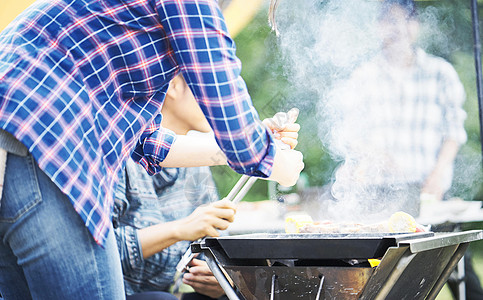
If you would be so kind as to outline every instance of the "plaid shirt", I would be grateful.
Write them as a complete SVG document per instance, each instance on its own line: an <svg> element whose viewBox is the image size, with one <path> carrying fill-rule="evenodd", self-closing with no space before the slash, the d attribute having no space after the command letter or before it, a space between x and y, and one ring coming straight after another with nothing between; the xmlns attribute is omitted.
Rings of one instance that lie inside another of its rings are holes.
<svg viewBox="0 0 483 300"><path fill-rule="evenodd" d="M113 221L116 225L115 231L119 249L125 282L126 294L131 294L155 290L168 291L170 286L173 282L177 264L189 246L190 241L181 241L148 258L143 258L142 250L137 233L139 229L161 223L171 222L189 216L198 206L219 200L215 185L209 167L193 168L182 168L178 169L166 168L152 177L148 176L141 167L129 159L125 171L121 173L121 178L115 192L115 201Z"/></svg>
<svg viewBox="0 0 483 300"><path fill-rule="evenodd" d="M352 174L363 177L371 183L384 185L392 183L422 183L434 168L441 148L445 140L452 140L460 144L465 143L467 137L464 127L466 115L463 106L465 95L463 86L454 68L445 60L425 53L422 49L418 49L415 64L410 68L403 70L393 67L382 57L363 65L354 73L350 79L334 92L338 99L336 111L341 114L339 120L332 133L338 152L347 159L348 164L355 163L358 169ZM450 187L452 175L451 169L446 175L446 188Z"/></svg>
<svg viewBox="0 0 483 300"><path fill-rule="evenodd" d="M164 160L175 138L174 132L160 128L161 117L160 112L169 81L181 71L213 129L218 143L227 156L229 165L237 172L257 176L269 176L275 150L271 136L261 124L240 74L241 65L235 54L235 44L228 34L223 17L215 0L40 0L33 4L10 24L0 35L0 127L11 133L29 149L42 169L70 199L98 243L103 244L111 223L112 199L112 188L117 179L117 174L129 154L152 174L160 170L159 163Z"/></svg>

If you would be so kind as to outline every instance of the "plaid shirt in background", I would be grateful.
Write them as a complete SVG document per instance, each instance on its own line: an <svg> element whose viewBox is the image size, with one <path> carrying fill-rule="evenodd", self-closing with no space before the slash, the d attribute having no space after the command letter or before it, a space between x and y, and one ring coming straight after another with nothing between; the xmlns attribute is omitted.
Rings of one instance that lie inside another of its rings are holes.
<svg viewBox="0 0 483 300"><path fill-rule="evenodd" d="M41 0L36 2L11 23L0 35L0 127L11 133L29 149L41 168L69 198L98 243L103 244L111 223L112 199L112 187L117 179L117 174L129 154L152 174L160 170L159 163L164 160L176 135L168 130L160 130L160 111L169 82L179 71L183 74L214 131L218 143L227 156L229 163L237 172L257 176L269 176L275 150L271 136L261 124L240 74L240 61L236 58L234 42L228 35L223 17L215 0L55 0Z"/></svg>
<svg viewBox="0 0 483 300"><path fill-rule="evenodd" d="M152 225L174 221L189 216L198 206L219 200L209 167L193 168L166 168L152 177L148 176L142 168L131 160L127 161L125 173L123 171L115 193L115 201L113 221L116 225L115 230L124 275L126 292L130 294L157 290L168 291L173 282L177 264L189 246L190 241L181 241L144 260L137 234L138 230Z"/></svg>
<svg viewBox="0 0 483 300"><path fill-rule="evenodd" d="M334 92L338 100L336 104L340 122L335 125L332 133L334 144L338 144L337 151L347 158L347 162L359 163L359 171L370 183L386 185L393 183L423 183L426 178L435 166L441 147L445 140L452 140L461 144L465 143L467 137L464 127L466 115L463 106L465 95L463 86L454 68L443 59L427 54L421 49L417 49L416 62L412 67L403 70L392 66L383 58L379 57L375 60L365 64L356 71L349 80ZM450 187L452 175L451 169L446 175L446 188ZM366 159L366 167L360 165Z"/></svg>

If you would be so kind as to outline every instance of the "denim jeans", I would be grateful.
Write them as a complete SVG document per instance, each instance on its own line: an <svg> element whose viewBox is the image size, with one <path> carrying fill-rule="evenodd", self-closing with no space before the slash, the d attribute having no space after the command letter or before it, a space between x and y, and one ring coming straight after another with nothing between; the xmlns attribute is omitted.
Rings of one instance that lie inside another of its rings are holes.
<svg viewBox="0 0 483 300"><path fill-rule="evenodd" d="M120 259L112 229L104 248L96 244L83 222L68 199L39 167L31 155L23 157L8 153L7 164L2 202L0 212L0 292L5 299L23 299L125 299Z"/></svg>

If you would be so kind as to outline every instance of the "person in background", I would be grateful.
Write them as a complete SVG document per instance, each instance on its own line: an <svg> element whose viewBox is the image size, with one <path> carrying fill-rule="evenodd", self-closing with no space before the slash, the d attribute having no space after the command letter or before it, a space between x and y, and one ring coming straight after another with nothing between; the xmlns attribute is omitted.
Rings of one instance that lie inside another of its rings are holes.
<svg viewBox="0 0 483 300"><path fill-rule="evenodd" d="M141 167L132 160L128 160L125 168L120 175L120 181L116 189L113 221L120 254L128 299L141 299L149 292L150 297L157 295L158 299L172 296L166 294L174 282L177 264L189 246L190 242L206 236L219 236L218 230L225 230L233 220L236 208L231 202L220 201L210 171L209 167L185 168L165 168L159 173L151 177ZM211 128L182 76L177 76L171 81L162 110L163 116L162 125L180 135L193 134L210 134ZM192 262L188 273L184 274L183 282L193 287L195 293L183 295L183 299L209 299L222 297L224 292L204 261L196 258ZM295 148L298 124L288 126L279 135L287 143ZM156 294L155 291L164 291Z"/></svg>
<svg viewBox="0 0 483 300"><path fill-rule="evenodd" d="M169 291L174 282L177 264L188 247L190 242L205 236L218 236L218 229L225 230L234 217L235 207L230 203L225 203L219 200L209 167L177 168L165 168L159 173L151 177L140 166L130 159L120 176L120 181L115 192L115 203L113 221L120 254L128 299L144 299L146 294L157 299L170 299ZM162 123L163 127L171 129L177 134L185 135L194 130L206 134L212 130L182 76L176 76L170 84L162 111L164 117ZM198 297L218 298L224 294L205 262L195 258L191 274L186 275L199 292Z"/></svg>
<svg viewBox="0 0 483 300"><path fill-rule="evenodd" d="M451 186L454 161L459 148L467 140L464 125L466 114L462 107L465 99L464 89L454 68L446 61L425 52L415 44L418 37L419 24L413 2L409 0L388 0L382 2L382 11L379 18L382 45L380 55L363 64L354 71L349 79L341 84L334 90L333 95L343 100L337 109L342 119L333 131L350 159L336 172L338 177L348 177L367 186L372 185L381 187L381 194L387 194L390 189L407 191L412 199L429 198L440 201ZM401 204L400 208L412 206L411 213L416 216L419 211L419 202L415 201L411 203Z"/></svg>
<svg viewBox="0 0 483 300"><path fill-rule="evenodd" d="M454 162L460 146L465 143L467 137L464 127L466 114L462 107L465 100L464 88L454 68L445 60L427 53L417 46L419 24L415 6L412 0L384 0L379 18L382 47L379 55L357 68L348 80L344 82L333 92L333 96L341 100L337 109L342 119L333 131L347 158L343 165L337 170L336 181L332 187L332 194L337 195L344 195L344 183L351 182L361 188L361 207L369 201L367 214L376 214L382 212L389 215L399 210L405 211L417 217L421 201L442 201L451 186ZM483 299L483 291L467 256L466 283L467 299ZM337 185L337 180L346 178L343 184Z"/></svg>
<svg viewBox="0 0 483 300"><path fill-rule="evenodd" d="M212 158L221 149L227 159L219 164L227 164L239 173L274 180L284 185L294 185L303 167L302 155L299 151L278 149L270 132L260 121L240 74L241 64L235 53L235 45L227 31L223 16L215 0L193 0L181 1L60 0L56 1L37 1L22 13L0 33L0 145L7 153L4 187L0 211L0 237L4 241L0 246L0 293L7 299L124 299L124 291L119 254L112 228L113 188L118 179L117 175L129 156L139 163L152 175L165 167L200 166L217 164ZM215 139L194 138L176 135L171 131L161 127L161 110L169 82L178 74L183 75L214 132Z"/></svg>
<svg viewBox="0 0 483 300"><path fill-rule="evenodd" d="M235 207L229 202L219 201L215 186L208 167L186 168L165 168L160 173L150 177L142 171L142 167L129 160L126 166L125 173L116 190L115 211L113 220L124 274L126 294L128 299L142 299L135 294L158 291L169 292L174 280L177 264L188 247L190 242L205 236L218 236L218 230L225 230L234 217ZM221 297L224 293L204 261L194 258L190 272L184 275L184 282L192 284L197 295L194 299L215 298Z"/></svg>

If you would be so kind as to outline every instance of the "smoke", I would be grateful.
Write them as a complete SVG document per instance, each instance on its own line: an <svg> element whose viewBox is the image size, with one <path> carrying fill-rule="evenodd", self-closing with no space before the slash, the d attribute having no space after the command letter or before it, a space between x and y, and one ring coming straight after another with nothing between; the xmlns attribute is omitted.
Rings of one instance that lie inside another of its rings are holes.
<svg viewBox="0 0 483 300"><path fill-rule="evenodd" d="M320 139L334 160L348 167L355 161L366 161L367 165L362 176L356 172L344 172L343 168L334 175L330 193L324 193L321 216L326 219L366 221L381 217L385 212L412 205L414 201L419 201L418 187L398 183L382 188L374 188L374 179L389 176L382 167L385 157L370 147L362 147L363 151L353 151L346 141L368 145L367 135L370 131L363 107L354 110L354 95L347 95L346 81L359 66L379 54L381 42L378 21L381 2L365 0L328 0L324 1L306 0L304 1L281 1L276 15L279 34L278 39L286 74L293 88L292 99L301 99L293 105L300 107L310 107L306 101L316 101L316 120ZM439 49L439 54L446 54L455 49L450 40L440 29L451 30L456 26L454 20L448 15L441 21L441 11L430 6L419 11L420 29L420 38L417 44L424 49L433 48ZM342 118L352 120L352 123L341 123ZM378 144L377 134L372 135L376 137L370 142ZM365 87L351 87L352 91L360 89ZM349 109L351 113L350 118L346 115ZM418 215L418 210L409 212Z"/></svg>
<svg viewBox="0 0 483 300"><path fill-rule="evenodd" d="M370 53L375 51L377 46L374 42L375 32L374 33L375 11L374 2L353 0L345 1L327 1L323 2L310 0L308 1L288 1L282 2L277 13L280 33L279 44L289 67L287 71L294 84L298 88L315 91L321 97L330 88L333 82L348 75L355 65L365 60Z"/></svg>

